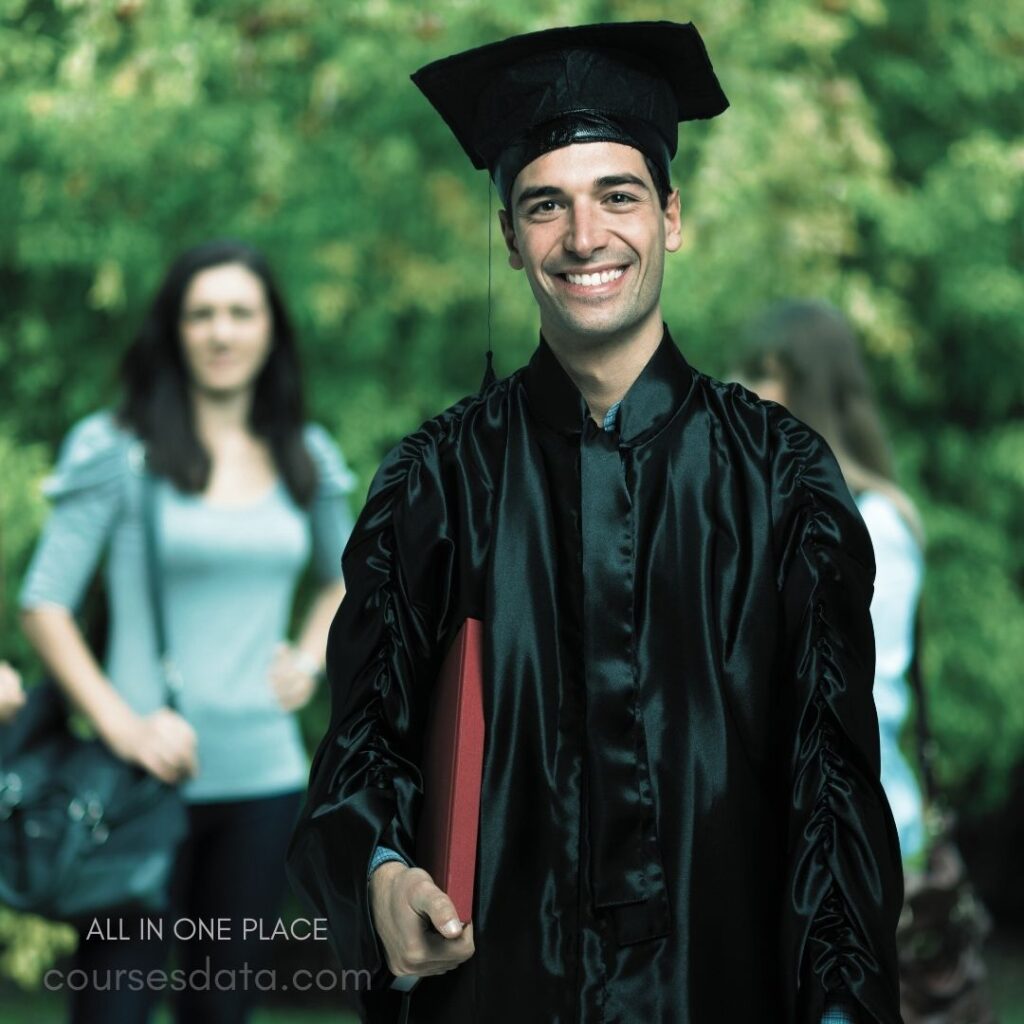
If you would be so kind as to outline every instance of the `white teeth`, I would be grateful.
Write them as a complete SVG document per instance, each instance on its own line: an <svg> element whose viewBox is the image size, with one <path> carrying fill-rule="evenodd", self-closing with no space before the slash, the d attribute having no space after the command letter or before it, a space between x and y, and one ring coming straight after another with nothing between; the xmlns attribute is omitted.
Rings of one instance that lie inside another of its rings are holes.
<svg viewBox="0 0 1024 1024"><path fill-rule="evenodd" d="M570 283L587 287L595 286L616 280L622 276L624 272L624 268L619 268L611 270L593 273L578 274L566 273L565 277Z"/></svg>

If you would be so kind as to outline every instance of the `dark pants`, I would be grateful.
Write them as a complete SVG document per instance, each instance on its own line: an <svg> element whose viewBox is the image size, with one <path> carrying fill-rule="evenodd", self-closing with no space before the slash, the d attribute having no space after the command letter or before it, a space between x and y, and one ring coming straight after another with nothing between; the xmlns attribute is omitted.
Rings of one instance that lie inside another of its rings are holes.
<svg viewBox="0 0 1024 1024"><path fill-rule="evenodd" d="M177 944L176 972L163 989L173 1001L178 1024L243 1024L259 992L254 974L266 966L271 945L257 934L242 938L243 918L266 920L264 934L270 935L285 887L284 857L303 794L292 792L271 797L189 805L190 830L176 861L171 890L171 912L163 916L163 937L140 939L146 919L127 915L111 919L111 930L131 936L127 941L105 936L86 938L89 928L82 928L73 969L86 972L87 986L70 994L70 1024L146 1024L163 991L143 979L152 971L168 970L167 959L176 925L183 938ZM220 937L184 939L193 926L219 924ZM77 988L83 975L75 975Z"/></svg>

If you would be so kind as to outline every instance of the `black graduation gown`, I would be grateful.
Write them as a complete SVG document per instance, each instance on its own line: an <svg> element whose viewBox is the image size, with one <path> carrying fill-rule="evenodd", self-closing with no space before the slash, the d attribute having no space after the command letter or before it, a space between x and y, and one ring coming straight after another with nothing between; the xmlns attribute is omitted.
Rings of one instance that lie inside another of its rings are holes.
<svg viewBox="0 0 1024 1024"><path fill-rule="evenodd" d="M902 887L897 836L880 782L877 722L871 695L874 653L869 612L874 566L869 539L833 457L822 439L780 407L692 370L667 335L622 402L617 432L605 435L590 424L582 397L543 340L527 367L426 423L392 450L378 472L343 559L347 591L327 644L333 718L313 762L309 797L288 858L293 882L325 918L343 969L374 971L375 989L389 982L367 900L367 867L374 847L383 843L414 861L423 721L440 661L465 616L484 620L486 744L474 914L475 955L457 970L422 982L412 998L410 1021L709 1024L817 1024L831 993L846 992L864 1021L899 1022L894 933ZM368 1020L395 1020L395 1001L386 993L366 999Z"/></svg>

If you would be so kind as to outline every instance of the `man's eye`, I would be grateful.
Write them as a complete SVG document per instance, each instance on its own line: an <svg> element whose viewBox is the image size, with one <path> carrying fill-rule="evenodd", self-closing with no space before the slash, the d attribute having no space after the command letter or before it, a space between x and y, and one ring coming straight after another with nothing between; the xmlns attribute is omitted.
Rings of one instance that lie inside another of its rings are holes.
<svg viewBox="0 0 1024 1024"><path fill-rule="evenodd" d="M238 320L245 320L250 319L255 315L255 311L248 307L238 306L234 306L231 311L233 317Z"/></svg>
<svg viewBox="0 0 1024 1024"><path fill-rule="evenodd" d="M531 215L543 214L547 214L555 212L557 208L557 203L553 200L545 200L535 204L529 211Z"/></svg>
<svg viewBox="0 0 1024 1024"><path fill-rule="evenodd" d="M634 201L634 197L626 193L617 192L609 195L607 199L612 205L625 205Z"/></svg>
<svg viewBox="0 0 1024 1024"><path fill-rule="evenodd" d="M209 318L211 314L211 310L207 308L196 308L198 309L187 310L184 315L183 319L189 323L197 323Z"/></svg>

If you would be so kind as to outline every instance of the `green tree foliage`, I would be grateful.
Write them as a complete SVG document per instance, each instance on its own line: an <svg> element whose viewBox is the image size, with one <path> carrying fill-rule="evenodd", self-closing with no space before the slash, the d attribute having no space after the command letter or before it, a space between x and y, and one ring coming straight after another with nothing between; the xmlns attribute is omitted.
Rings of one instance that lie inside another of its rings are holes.
<svg viewBox="0 0 1024 1024"><path fill-rule="evenodd" d="M41 918L30 915L17 914L0 904L0 975L5 975L25 988L37 988L45 972L58 957L73 951L77 939L74 931L69 925L55 925Z"/></svg>
<svg viewBox="0 0 1024 1024"><path fill-rule="evenodd" d="M2 643L18 650L12 601L40 512L29 482L71 421L117 397L116 364L167 261L184 246L210 236L239 235L268 250L298 316L315 416L336 433L364 482L394 440L479 383L491 318L498 371L506 374L526 360L536 340L536 316L524 278L507 269L484 174L475 172L406 76L421 64L463 47L550 25L641 18L692 18L703 32L733 107L717 121L684 127L675 168L687 222L683 251L668 262L665 316L692 362L716 374L728 375L740 326L763 303L789 295L828 297L850 315L865 340L907 487L922 507L930 542L926 606L926 670L933 687L944 778L957 790L996 799L1024 740L1024 703L1016 697L1024 650L1024 274L1024 6L990 0L772 0L691 0L526 0L511 6L472 0L345 0L0 0L0 463L4 476Z"/></svg>

